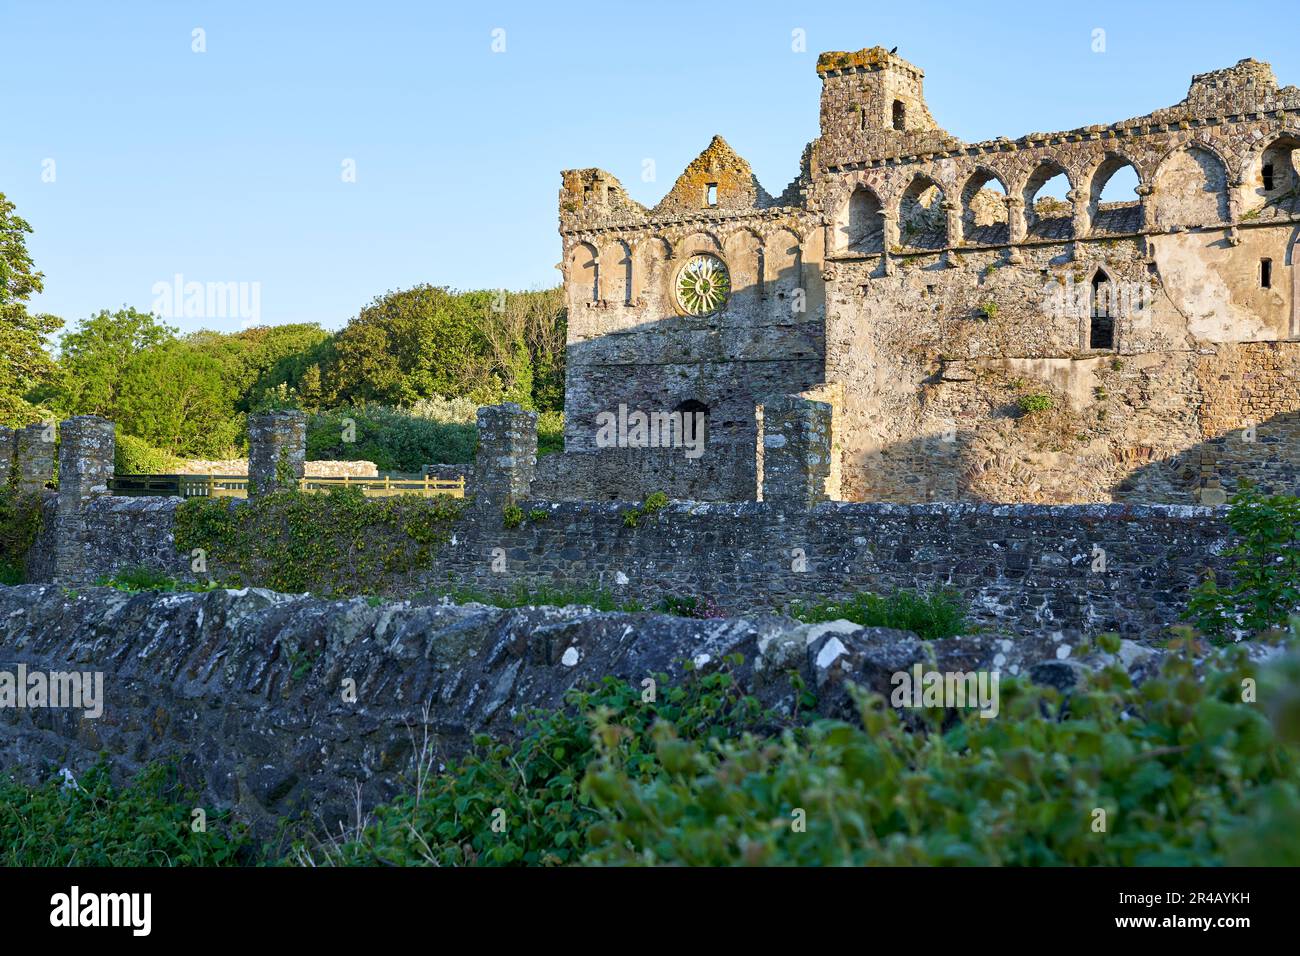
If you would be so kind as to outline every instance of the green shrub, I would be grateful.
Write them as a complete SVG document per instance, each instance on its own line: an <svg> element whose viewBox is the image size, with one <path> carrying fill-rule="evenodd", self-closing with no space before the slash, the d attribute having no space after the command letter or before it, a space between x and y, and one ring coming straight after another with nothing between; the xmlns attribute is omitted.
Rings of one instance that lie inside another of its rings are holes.
<svg viewBox="0 0 1300 956"><path fill-rule="evenodd" d="M564 426L563 413L559 411L544 411L538 413L537 432L539 457L545 455L564 452Z"/></svg>
<svg viewBox="0 0 1300 956"><path fill-rule="evenodd" d="M1221 588L1212 573L1193 591L1185 616L1203 633L1215 640L1252 635L1285 624L1289 616L1300 609L1300 498L1284 494L1265 496L1244 483L1232 498L1226 521L1238 540L1223 554L1234 559L1229 569L1231 583Z"/></svg>
<svg viewBox="0 0 1300 956"><path fill-rule="evenodd" d="M1258 670L1241 648L1233 648L1202 676L1185 653L1167 658L1160 674L1136 689L1122 667L1109 668L1064 703L1056 690L1004 678L999 717L985 720L968 711L941 733L933 711L930 733L909 730L877 694L861 699L861 725L828 720L772 738L747 735L704 744L661 722L651 734L660 772L646 773L647 759L631 765L618 746L623 737L616 718L596 716L599 757L588 765L582 789L602 816L588 831L587 864L744 865L1214 865L1243 859L1274 865L1300 864L1300 842L1295 839L1299 751L1279 734L1259 706L1241 701L1243 682ZM1260 842L1270 832L1283 839Z"/></svg>
<svg viewBox="0 0 1300 956"><path fill-rule="evenodd" d="M57 779L36 788L9 781L0 783L0 866L215 866L257 863L262 853L243 827L231 821L227 814L206 808L204 828L196 833L194 810L201 805L177 784L174 767L158 763L143 770L131 784L121 789L112 785L106 766L94 767L74 783Z"/></svg>
<svg viewBox="0 0 1300 956"><path fill-rule="evenodd" d="M430 771L433 755L427 750L407 793L374 812L371 823L349 841L330 844L299 844L299 858L320 864L557 865L579 862L586 847L589 828L601 818L581 784L583 775L596 752L589 717L599 713L604 721L618 721L617 739L606 744L609 752L619 754L621 770L636 781L663 776L666 768L653 743L654 728L659 721L670 721L685 740L719 741L767 720L756 699L740 694L729 672L720 672L672 686L658 674L655 700L646 700L643 689L609 677L594 689L570 692L565 708L530 714L517 745L499 744L480 734L473 752L437 776Z"/></svg>
<svg viewBox="0 0 1300 956"><path fill-rule="evenodd" d="M829 602L808 606L798 602L791 607L791 615L806 623L816 623L844 619L865 627L888 627L911 631L926 640L956 636L973 631L959 597L952 592L942 591L926 594L903 590L885 597L864 591L845 601Z"/></svg>
<svg viewBox="0 0 1300 956"><path fill-rule="evenodd" d="M639 506L628 510L623 513L623 522L625 527L632 528L638 527L640 518L650 516L666 508L671 501L664 492L654 492L649 494Z"/></svg>
<svg viewBox="0 0 1300 956"><path fill-rule="evenodd" d="M119 429L115 437L115 457L114 468L116 473L122 475L154 475L183 473L184 461L162 450L152 446L142 439L123 433Z"/></svg>
<svg viewBox="0 0 1300 956"><path fill-rule="evenodd" d="M1029 414L1051 410L1054 405L1053 399L1049 394L1035 393L1021 396L1017 399L1017 404L1022 413Z"/></svg>
<svg viewBox="0 0 1300 956"><path fill-rule="evenodd" d="M514 502L507 502L503 507L503 527L507 529L512 529L521 526L525 516L522 508Z"/></svg>
<svg viewBox="0 0 1300 956"><path fill-rule="evenodd" d="M345 406L311 415L308 420L307 460L371 460L384 472L420 473L426 464L472 462L477 448L476 403L463 399L421 401L402 409L378 405Z"/></svg>

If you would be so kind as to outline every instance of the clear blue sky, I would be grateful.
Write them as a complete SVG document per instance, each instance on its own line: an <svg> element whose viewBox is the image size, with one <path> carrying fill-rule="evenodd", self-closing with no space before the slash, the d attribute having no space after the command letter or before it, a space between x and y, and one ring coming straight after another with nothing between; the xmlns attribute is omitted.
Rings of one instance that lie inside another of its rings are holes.
<svg viewBox="0 0 1300 956"><path fill-rule="evenodd" d="M466 288L531 288L557 284L556 204L561 168L599 166L615 174L645 204L657 202L684 166L719 132L750 162L768 191L778 193L795 174L801 149L817 132L819 83L813 68L818 51L884 44L926 71L927 102L939 123L967 141L1114 121L1174 103L1184 96L1191 76L1252 56L1272 62L1282 84L1300 83L1300 51L1286 3L969 3L615 2L596 4L213 0L0 0L0 43L5 88L0 123L0 186L35 229L29 245L47 282L37 307L74 321L101 308L152 306L154 285L181 273L187 281L260 283L260 318L268 324L311 320L336 329L378 293L423 282ZM179 320L180 327L239 328L233 320ZM654 159L658 181L641 181L643 159ZM807 53L791 50L794 29L806 31ZM194 28L205 30L206 53L192 53ZM1095 28L1106 30L1106 52L1092 52ZM505 30L505 52L493 53L493 29ZM356 183L341 181L347 159L356 163ZM41 181L52 158L55 181Z"/></svg>

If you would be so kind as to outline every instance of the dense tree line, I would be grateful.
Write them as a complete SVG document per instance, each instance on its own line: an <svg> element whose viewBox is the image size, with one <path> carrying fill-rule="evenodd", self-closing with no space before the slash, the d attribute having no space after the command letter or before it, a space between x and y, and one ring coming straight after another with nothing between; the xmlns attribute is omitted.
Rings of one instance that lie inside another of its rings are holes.
<svg viewBox="0 0 1300 956"><path fill-rule="evenodd" d="M341 407L407 409L450 398L486 403L509 400L545 412L563 407L565 316L560 289L526 292L458 291L426 285L379 295L335 334L310 323L251 328L237 332L200 331L183 335L151 314L126 307L81 319L53 342L63 320L28 312L27 301L43 287L26 248L28 225L0 193L0 424L15 425L79 414L100 414L117 422L120 432L172 456L221 458L237 454L245 441L245 416L258 408L289 405L320 413Z"/></svg>

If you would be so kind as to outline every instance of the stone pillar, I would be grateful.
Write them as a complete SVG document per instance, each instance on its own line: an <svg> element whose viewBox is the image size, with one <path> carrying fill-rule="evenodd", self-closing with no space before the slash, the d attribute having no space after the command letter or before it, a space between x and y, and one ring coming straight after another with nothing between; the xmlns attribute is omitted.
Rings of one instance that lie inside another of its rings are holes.
<svg viewBox="0 0 1300 956"><path fill-rule="evenodd" d="M1147 234L1155 228L1155 209L1154 186L1146 184L1140 184L1134 189L1139 198L1140 219L1139 230L1143 234L1140 241L1140 248L1144 256L1150 256L1150 243Z"/></svg>
<svg viewBox="0 0 1300 956"><path fill-rule="evenodd" d="M951 247L961 246L965 242L961 204L947 199L942 206L946 216L947 226L947 244Z"/></svg>
<svg viewBox="0 0 1300 956"><path fill-rule="evenodd" d="M1243 195L1246 183L1241 177L1228 179L1228 225L1227 236L1230 246L1237 246L1241 244L1240 231L1238 227L1241 220L1243 205Z"/></svg>
<svg viewBox="0 0 1300 956"><path fill-rule="evenodd" d="M80 511L90 498L109 494L108 483L114 472L115 440L113 423L99 416L90 415L71 418L60 425L58 505L60 514Z"/></svg>
<svg viewBox="0 0 1300 956"><path fill-rule="evenodd" d="M16 432L11 428L0 426L0 490L7 488L10 484L14 476L14 458L16 450L17 438Z"/></svg>
<svg viewBox="0 0 1300 956"><path fill-rule="evenodd" d="M765 502L788 507L809 507L830 498L829 487L831 472L833 408L830 404L791 395L782 395L765 401L762 406L760 440L762 444L762 497Z"/></svg>
<svg viewBox="0 0 1300 956"><path fill-rule="evenodd" d="M516 402L478 408L477 415L478 442L474 480L476 506L488 508L499 508L509 501L516 501L528 497L536 469L537 439L537 413L522 409Z"/></svg>
<svg viewBox="0 0 1300 956"><path fill-rule="evenodd" d="M1016 196L1008 196L1005 200L1008 212L1008 219L1009 241L1012 246L1007 260L1014 265L1023 261L1023 257L1016 246L1026 240L1028 229L1025 213L1025 204L1023 198Z"/></svg>
<svg viewBox="0 0 1300 956"><path fill-rule="evenodd" d="M59 464L59 479L57 505L57 530L54 551L56 581L71 582L80 580L84 569L83 534L84 513L87 503L93 498L109 494L108 483L114 472L115 440L113 423L98 416L78 416L63 422L60 427Z"/></svg>
<svg viewBox="0 0 1300 956"><path fill-rule="evenodd" d="M1073 189L1066 193L1066 198L1071 204L1072 229L1076 240L1085 238L1091 233L1091 220L1089 212L1088 194L1081 190Z"/></svg>
<svg viewBox="0 0 1300 956"><path fill-rule="evenodd" d="M249 416L249 458L248 493L250 498L256 498L285 488L294 489L305 473L306 443L306 414L298 410L277 410Z"/></svg>
<svg viewBox="0 0 1300 956"><path fill-rule="evenodd" d="M883 259L885 274L893 275L894 267L893 260L894 250L899 247L900 236L896 213L882 210L881 215L883 234Z"/></svg>
<svg viewBox="0 0 1300 956"><path fill-rule="evenodd" d="M55 432L53 424L40 423L27 426L16 433L17 488L22 493L39 493L54 477Z"/></svg>

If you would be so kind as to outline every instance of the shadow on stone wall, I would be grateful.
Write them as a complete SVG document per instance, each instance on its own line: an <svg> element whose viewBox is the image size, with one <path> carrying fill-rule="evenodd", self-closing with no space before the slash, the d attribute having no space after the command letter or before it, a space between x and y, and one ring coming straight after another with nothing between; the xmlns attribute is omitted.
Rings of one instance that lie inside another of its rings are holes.
<svg viewBox="0 0 1300 956"><path fill-rule="evenodd" d="M1266 494L1300 494L1300 412L1287 412L1272 417L1256 425L1231 430L1174 455L1137 468L1112 488L1114 500L1214 505L1223 503L1244 480Z"/></svg>

